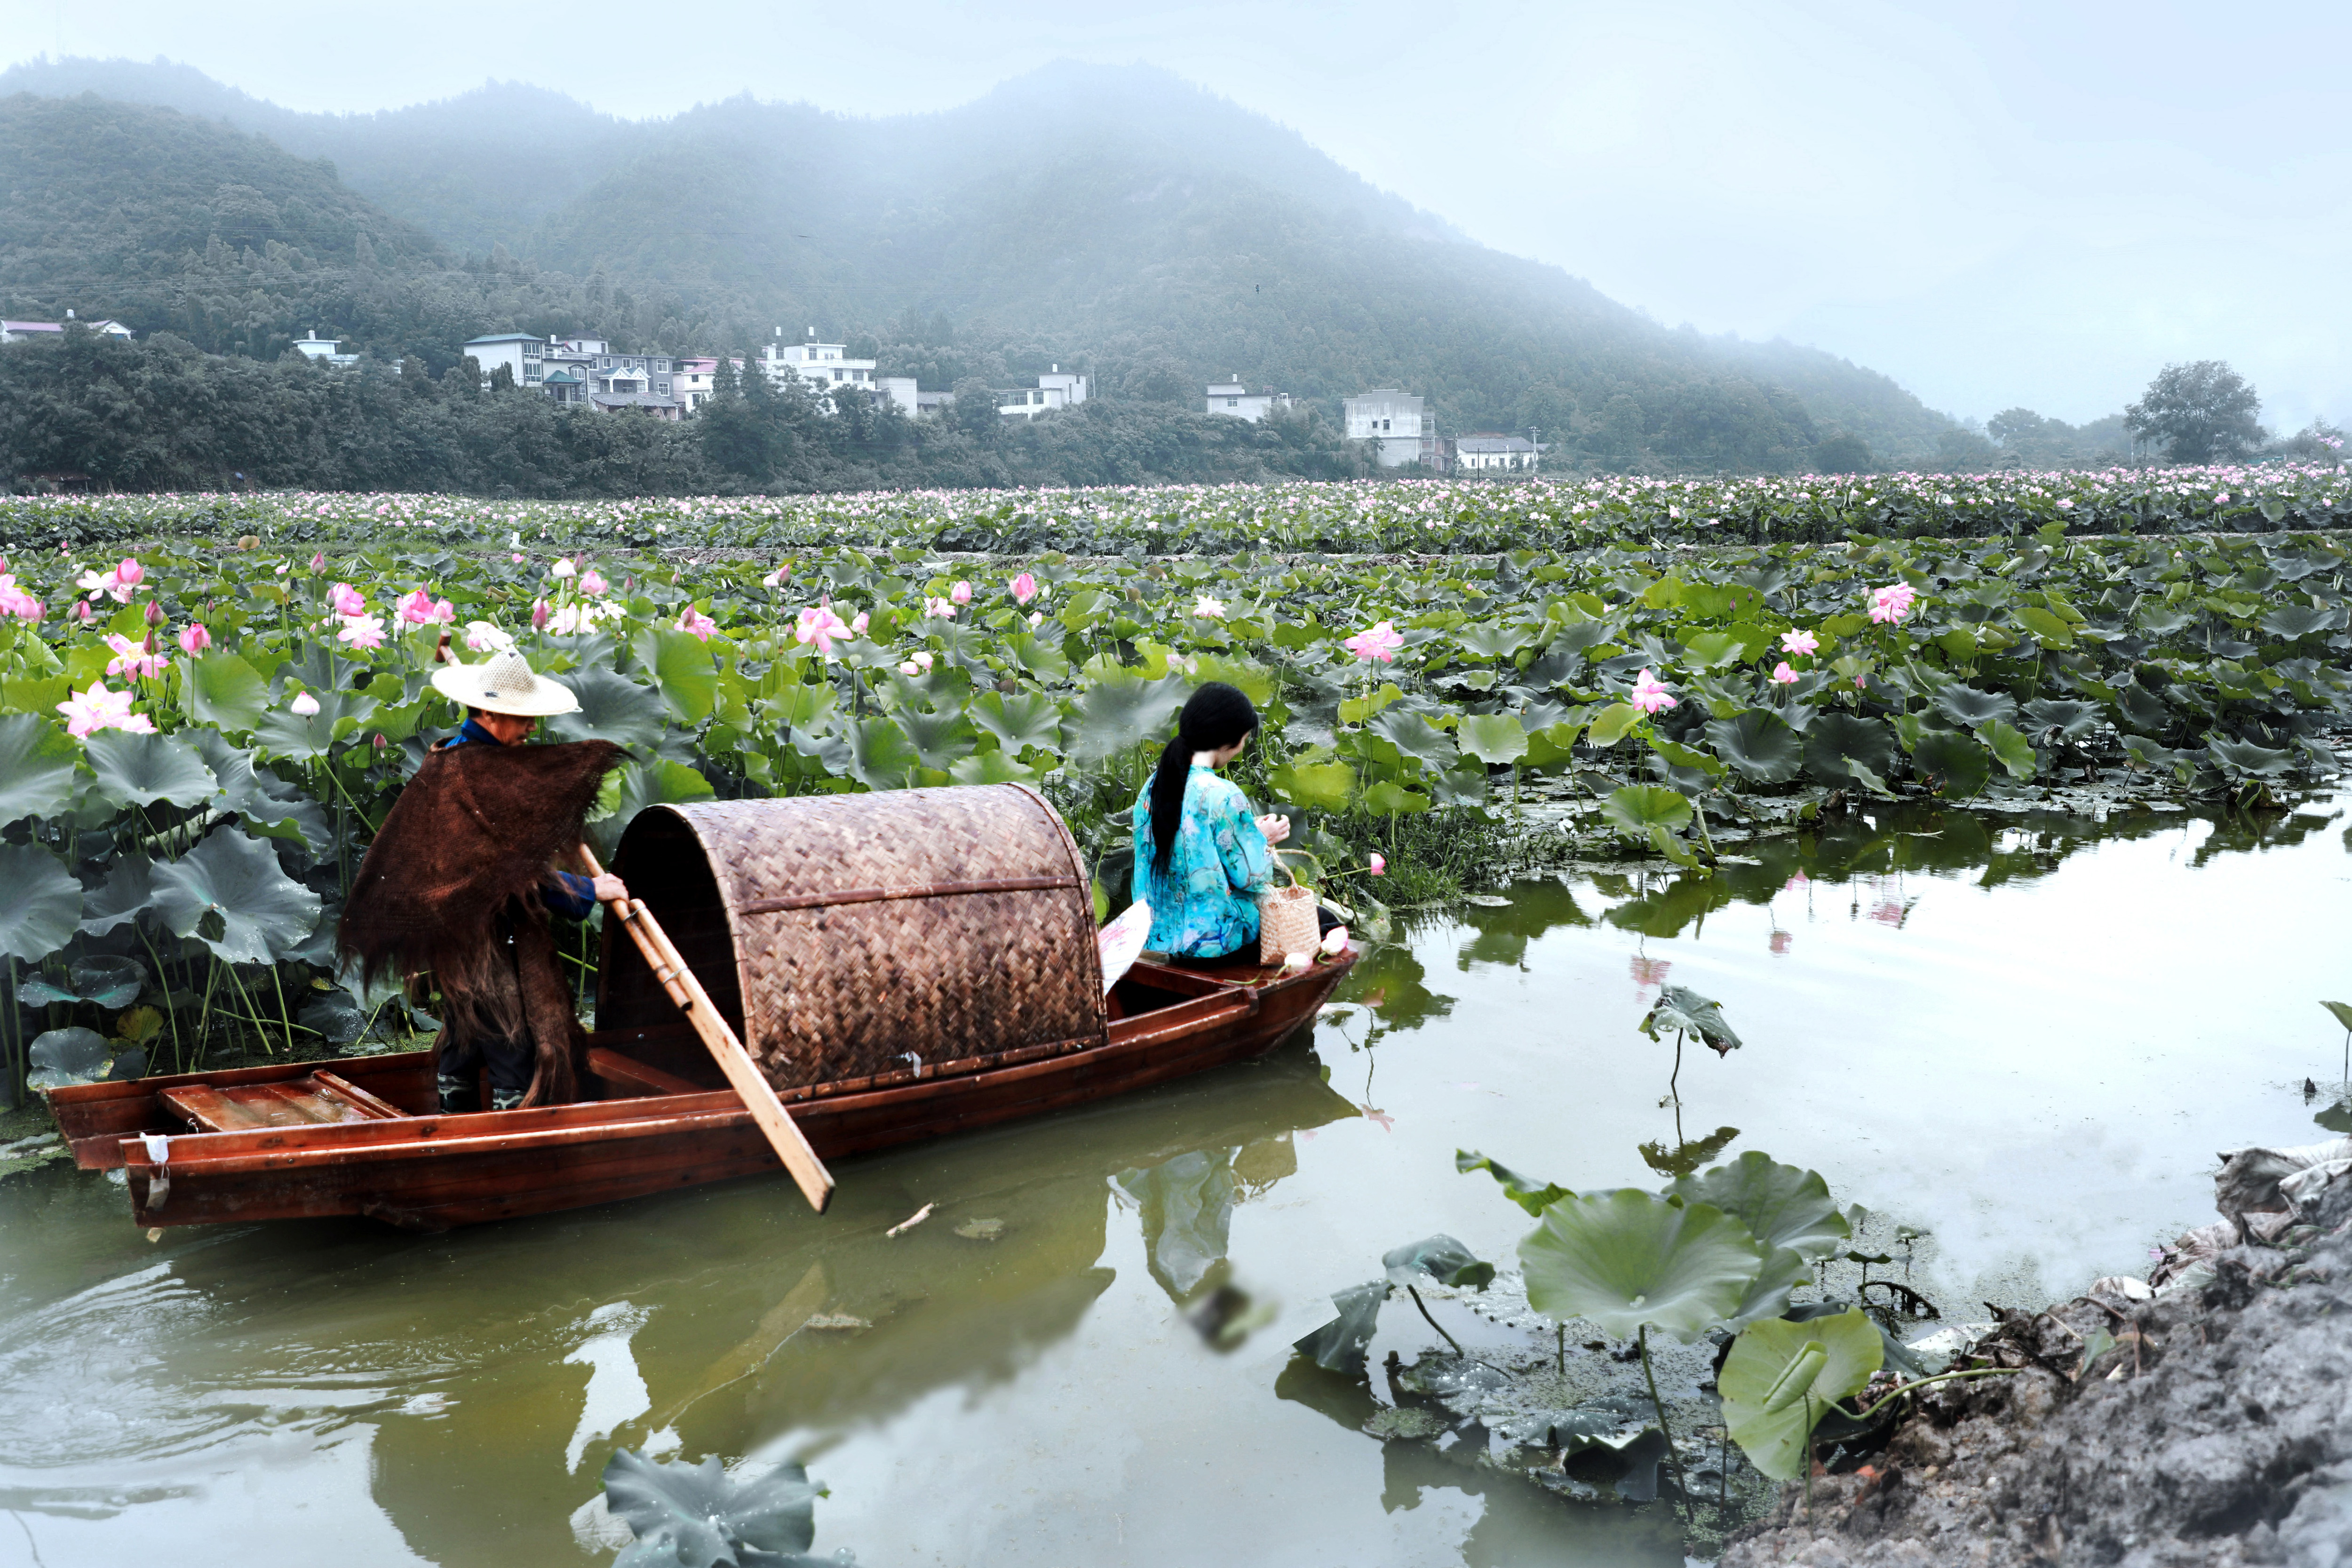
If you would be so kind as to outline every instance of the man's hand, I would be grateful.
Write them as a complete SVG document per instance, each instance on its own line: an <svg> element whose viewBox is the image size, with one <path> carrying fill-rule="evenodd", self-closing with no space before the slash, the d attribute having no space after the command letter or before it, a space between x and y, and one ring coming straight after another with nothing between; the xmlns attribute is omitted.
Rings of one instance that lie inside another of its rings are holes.
<svg viewBox="0 0 2352 1568"><path fill-rule="evenodd" d="M627 900L629 895L625 883L621 879L609 873L603 873L593 879L593 895L599 902L615 902Z"/></svg>
<svg viewBox="0 0 2352 1568"><path fill-rule="evenodd" d="M1286 817L1277 813L1269 813L1255 819L1269 846L1277 845L1286 840L1290 832L1290 824Z"/></svg>

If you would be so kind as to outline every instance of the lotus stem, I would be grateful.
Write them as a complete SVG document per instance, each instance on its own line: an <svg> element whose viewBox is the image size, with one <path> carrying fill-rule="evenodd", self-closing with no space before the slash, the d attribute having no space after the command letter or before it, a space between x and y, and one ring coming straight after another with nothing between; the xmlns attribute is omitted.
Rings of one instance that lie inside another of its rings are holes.
<svg viewBox="0 0 2352 1568"><path fill-rule="evenodd" d="M1688 1517L1687 1485L1671 1434L1665 1411L1657 1391L1654 1372L1646 1345L1647 1324L1637 1327L1637 1346L1654 1410L1667 1448L1667 1457L1675 1468L1677 1489L1686 1521Z"/></svg>
<svg viewBox="0 0 2352 1568"><path fill-rule="evenodd" d="M1881 1398L1858 1413L1854 1419L1864 1420L1895 1399L1933 1384L1999 1375L2013 1375L2022 1372L2025 1368L1989 1368L1944 1373L1897 1386Z"/></svg>
<svg viewBox="0 0 2352 1568"><path fill-rule="evenodd" d="M1466 1356L1466 1352L1454 1338L1444 1329L1429 1312L1414 1287L1408 1283L1408 1291L1421 1313L1429 1323L1454 1350L1457 1355Z"/></svg>

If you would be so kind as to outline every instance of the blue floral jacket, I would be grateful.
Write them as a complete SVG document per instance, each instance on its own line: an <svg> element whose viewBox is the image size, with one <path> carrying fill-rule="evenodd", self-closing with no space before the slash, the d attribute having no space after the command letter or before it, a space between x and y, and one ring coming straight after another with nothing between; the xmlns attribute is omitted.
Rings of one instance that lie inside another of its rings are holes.
<svg viewBox="0 0 2352 1568"><path fill-rule="evenodd" d="M1188 778L1178 832L1166 878L1156 873L1149 785L1132 810L1135 837L1134 894L1150 906L1154 920L1147 944L1151 950L1182 957L1222 957L1240 951L1259 940L1259 917L1255 899L1269 884L1272 851L1240 788L1206 767L1194 767Z"/></svg>

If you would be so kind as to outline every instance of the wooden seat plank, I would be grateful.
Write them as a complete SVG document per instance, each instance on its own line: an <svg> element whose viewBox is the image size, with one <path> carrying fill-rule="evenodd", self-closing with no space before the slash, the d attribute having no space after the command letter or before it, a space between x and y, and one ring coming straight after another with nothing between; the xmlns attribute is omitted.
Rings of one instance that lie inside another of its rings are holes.
<svg viewBox="0 0 2352 1568"><path fill-rule="evenodd" d="M704 1087L643 1063L610 1048L592 1047L587 1056L591 1073L634 1096L694 1094L707 1092Z"/></svg>
<svg viewBox="0 0 2352 1568"><path fill-rule="evenodd" d="M163 1090L158 1098L166 1109L203 1131L245 1131L269 1125L267 1120L252 1108L209 1085L192 1084Z"/></svg>
<svg viewBox="0 0 2352 1568"><path fill-rule="evenodd" d="M408 1114L379 1097L350 1082L339 1075L320 1068L310 1077L321 1094L359 1111L363 1118L373 1120L400 1119Z"/></svg>

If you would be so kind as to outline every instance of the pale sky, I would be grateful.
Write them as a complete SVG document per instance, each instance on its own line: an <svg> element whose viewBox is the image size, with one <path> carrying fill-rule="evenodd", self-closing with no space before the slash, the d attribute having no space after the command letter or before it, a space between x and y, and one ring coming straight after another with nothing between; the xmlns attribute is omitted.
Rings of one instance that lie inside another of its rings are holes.
<svg viewBox="0 0 2352 1568"><path fill-rule="evenodd" d="M870 6L709 1L676 10L601 0L525 5L504 0L424 0L362 10L313 1L0 0L0 64L48 54L176 58L257 96L303 110L374 110L447 97L497 77L559 89L624 117L658 117L739 93L875 116L944 109L1056 58L1159 65L1289 125L1348 167L1498 248L1559 265L1667 324L1805 342L1887 373L1937 408L1979 418L2017 403L2078 423L2118 410L2168 359L2225 358L2255 382L2273 428L2352 416L2352 338L2342 291L2352 226L2342 88L2352 10L2340 5L2027 4L2000 0L1933 5L1730 0L1679 5L1404 3L983 5L898 0Z"/></svg>

